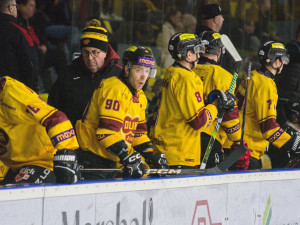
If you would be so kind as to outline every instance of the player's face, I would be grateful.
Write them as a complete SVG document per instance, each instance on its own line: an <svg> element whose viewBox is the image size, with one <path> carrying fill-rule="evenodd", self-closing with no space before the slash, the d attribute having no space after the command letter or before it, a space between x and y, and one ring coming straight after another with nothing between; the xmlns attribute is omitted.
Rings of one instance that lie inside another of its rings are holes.
<svg viewBox="0 0 300 225"><path fill-rule="evenodd" d="M104 64L107 53L96 48L92 47L84 47L83 49L82 47L82 52L83 60L85 65L92 73L96 73L97 72L101 69Z"/></svg>
<svg viewBox="0 0 300 225"><path fill-rule="evenodd" d="M146 67L138 65L133 65L130 70L129 81L133 88L138 89L142 89L150 73L150 67Z"/></svg>

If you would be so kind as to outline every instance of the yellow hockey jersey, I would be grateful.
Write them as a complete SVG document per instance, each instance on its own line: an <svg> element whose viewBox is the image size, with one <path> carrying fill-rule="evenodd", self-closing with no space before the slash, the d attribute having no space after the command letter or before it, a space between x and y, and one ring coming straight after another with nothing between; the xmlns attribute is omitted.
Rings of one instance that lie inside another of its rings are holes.
<svg viewBox="0 0 300 225"><path fill-rule="evenodd" d="M282 129L276 121L277 113L276 109L278 97L276 85L274 81L267 74L253 70L251 75L248 92L248 100L246 112L245 135L244 139L251 151L251 156L259 160L264 153L264 152L269 142L278 148L280 148L292 137ZM243 112L246 83L246 77L245 77L239 87L237 92L238 104L239 111L241 124L243 119Z"/></svg>
<svg viewBox="0 0 300 225"><path fill-rule="evenodd" d="M224 92L229 90L230 85L233 78L232 74L227 71L218 65L208 64L198 64L193 70L200 78L203 82L204 92L204 98L206 101L206 96L212 91L216 89L222 90ZM241 133L239 119L239 115L237 105L235 105L234 111L224 114L224 116L216 138L222 145L227 138L232 141L238 141L241 137ZM214 130L217 122L216 119L204 132L211 136L212 136ZM235 85L232 92L235 93Z"/></svg>
<svg viewBox="0 0 300 225"><path fill-rule="evenodd" d="M200 164L200 132L206 129L213 121L217 115L217 109L215 105L209 104L205 108L203 96L203 84L199 77L194 72L182 67L178 64L174 64L168 68L165 74L161 89L160 100L159 100L150 133L150 137L152 141L155 150L165 154L169 165L176 165L195 166Z"/></svg>
<svg viewBox="0 0 300 225"><path fill-rule="evenodd" d="M76 124L76 131L80 147L84 150L88 150L104 158L117 162L119 161L119 157L107 151L106 148L121 140L125 140L130 152L133 151L131 147L150 141L147 135L147 129L145 117L145 111L147 104L147 99L143 91L138 89L134 96L127 86L118 77L112 77L102 81L98 88L95 91L92 98L85 111L82 120L78 120Z"/></svg>
<svg viewBox="0 0 300 225"><path fill-rule="evenodd" d="M0 160L14 171L23 166L28 165L37 165L53 171L53 156L57 149L76 149L79 147L74 130L70 122L64 114L46 103L34 92L22 83L9 77L5 76L0 79Z"/></svg>

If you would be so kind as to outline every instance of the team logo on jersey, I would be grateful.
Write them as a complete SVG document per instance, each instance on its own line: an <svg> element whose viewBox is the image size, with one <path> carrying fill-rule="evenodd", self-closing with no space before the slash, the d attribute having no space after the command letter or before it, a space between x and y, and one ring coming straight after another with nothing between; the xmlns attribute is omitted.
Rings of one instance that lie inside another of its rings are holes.
<svg viewBox="0 0 300 225"><path fill-rule="evenodd" d="M271 144L272 143L278 139L284 132L285 131L281 128L279 128L275 133L268 138L267 137L267 142L268 140Z"/></svg>
<svg viewBox="0 0 300 225"><path fill-rule="evenodd" d="M236 124L236 125L229 128L227 128L223 127L223 128L225 132L230 134L234 133L239 130L240 130L240 123Z"/></svg>
<svg viewBox="0 0 300 225"><path fill-rule="evenodd" d="M66 131L60 133L51 138L51 139L53 146L56 146L58 143L71 138L74 136L75 136L75 132L73 128L71 129L70 129Z"/></svg>
<svg viewBox="0 0 300 225"><path fill-rule="evenodd" d="M134 118L129 115L127 115L124 119L122 131L124 136L125 136L125 141L131 144L137 127L139 119L139 117L134 117Z"/></svg>

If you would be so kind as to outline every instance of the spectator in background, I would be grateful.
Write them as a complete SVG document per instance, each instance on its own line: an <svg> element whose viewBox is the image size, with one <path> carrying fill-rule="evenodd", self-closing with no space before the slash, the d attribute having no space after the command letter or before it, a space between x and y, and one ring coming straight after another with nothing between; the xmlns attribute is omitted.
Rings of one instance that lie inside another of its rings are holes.
<svg viewBox="0 0 300 225"><path fill-rule="evenodd" d="M39 67L40 75L42 74L44 61L46 52L47 52L46 39L42 36L40 31L39 29L35 24L36 21L33 18L34 15L36 10L36 1L34 0L17 0L17 5L18 3L20 7L18 11L18 15L17 19L19 25L26 29L32 40L37 51L39 62ZM44 92L44 88L42 82L42 77L38 76L38 88L39 88L38 92Z"/></svg>
<svg viewBox="0 0 300 225"><path fill-rule="evenodd" d="M167 12L164 24L163 25L162 30L158 35L156 42L157 46L161 48L161 66L162 68L166 68L170 66L174 61L168 51L168 44L170 37L176 33L178 27L181 27L181 20L182 16L180 11L176 9L172 8L170 8L169 12Z"/></svg>
<svg viewBox="0 0 300 225"><path fill-rule="evenodd" d="M39 71L38 68L38 57L35 50L33 42L26 30L21 27L17 24L17 10L18 6L15 0L2 0L0 3L0 26L1 30L0 37L0 74L8 74L15 78L34 90L37 90L37 80Z"/></svg>
<svg viewBox="0 0 300 225"><path fill-rule="evenodd" d="M183 16L182 22L183 26L183 32L191 33L195 33L197 24L197 20L196 19L193 15L186 13Z"/></svg>
<svg viewBox="0 0 300 225"><path fill-rule="evenodd" d="M207 4L209 5L205 5L201 11L201 24L196 31L197 34L199 34L203 32L204 31L213 31L218 32L221 30L224 20L223 16L223 12L218 4Z"/></svg>
<svg viewBox="0 0 300 225"><path fill-rule="evenodd" d="M98 20L94 19L90 21L89 25L83 29L80 42L81 48L81 55L77 58L73 60L71 64L67 67L63 76L58 78L51 91L48 98L48 103L53 106L64 112L75 126L76 121L82 118L82 115L87 104L91 98L94 91L100 84L101 80L113 76L117 76L122 72L122 67L117 64L117 62L120 58L114 50L113 50L108 42L107 30L103 28Z"/></svg>

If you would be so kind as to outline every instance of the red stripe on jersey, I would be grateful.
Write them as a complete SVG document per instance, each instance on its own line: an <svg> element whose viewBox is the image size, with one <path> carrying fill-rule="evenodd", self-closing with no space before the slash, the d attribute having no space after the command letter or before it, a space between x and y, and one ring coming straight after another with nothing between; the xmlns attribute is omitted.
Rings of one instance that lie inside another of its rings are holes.
<svg viewBox="0 0 300 225"><path fill-rule="evenodd" d="M271 129L278 127L280 127L278 123L277 123L275 118L272 118L268 119L260 123L260 128L262 133L263 133Z"/></svg>
<svg viewBox="0 0 300 225"><path fill-rule="evenodd" d="M123 126L123 123L115 120L109 119L100 118L99 123L99 128L107 129L112 130L117 132L120 131Z"/></svg>
<svg viewBox="0 0 300 225"><path fill-rule="evenodd" d="M24 37L25 37L27 41L30 46L31 48L32 46L33 48L34 44L30 36L27 32L27 30L16 24L10 21L10 23L16 27L21 30L24 35Z"/></svg>
<svg viewBox="0 0 300 225"><path fill-rule="evenodd" d="M47 128L46 129L47 131L54 126L58 124L68 120L68 119L64 113L60 111L57 111L52 114L52 115L45 119L42 125Z"/></svg>
<svg viewBox="0 0 300 225"><path fill-rule="evenodd" d="M199 129L206 124L207 120L207 114L205 113L206 109L203 109L203 110L199 112L199 113L194 119L187 123L195 130L198 130Z"/></svg>
<svg viewBox="0 0 300 225"><path fill-rule="evenodd" d="M141 123L137 125L136 132L147 132L147 127L146 123Z"/></svg>
<svg viewBox="0 0 300 225"><path fill-rule="evenodd" d="M223 121L229 121L235 119L239 119L239 114L238 109L239 108L235 107L232 112L226 113L224 114Z"/></svg>

